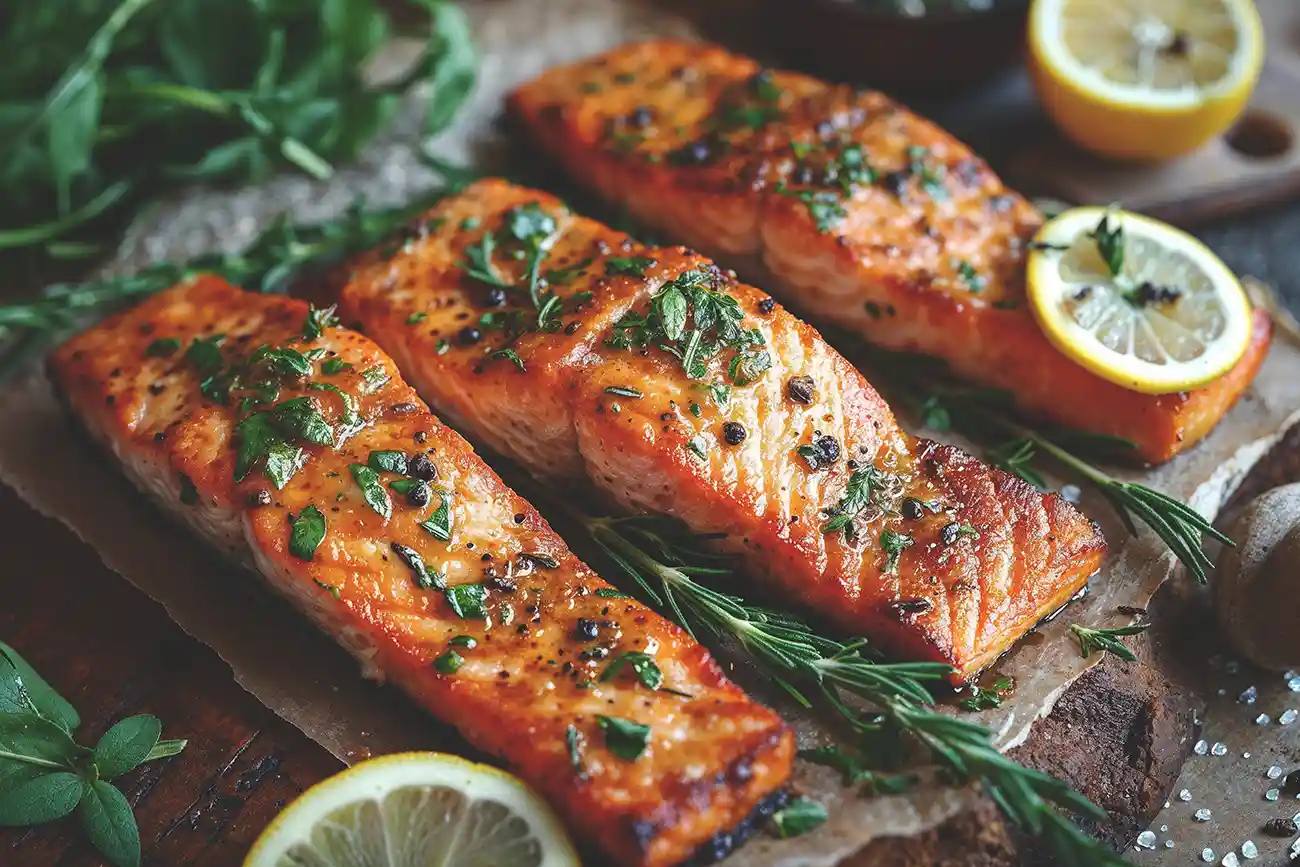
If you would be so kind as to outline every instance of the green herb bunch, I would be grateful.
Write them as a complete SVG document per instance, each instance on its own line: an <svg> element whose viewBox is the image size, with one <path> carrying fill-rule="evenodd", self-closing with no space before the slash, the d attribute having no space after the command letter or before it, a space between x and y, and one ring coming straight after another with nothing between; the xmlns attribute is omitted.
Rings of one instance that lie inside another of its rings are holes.
<svg viewBox="0 0 1300 867"><path fill-rule="evenodd" d="M375 0L83 0L79 2L18 2L0 6L0 187L6 205L0 215L0 254L22 254L28 266L44 266L52 258L87 258L110 250L118 230L147 200L182 182L248 183L289 165L318 178L329 177L335 163L352 160L395 115L400 97L419 81L432 85L425 126L430 135L446 126L473 86L475 55L464 14L447 0L410 0L409 6L428 22L426 49L420 59L395 79L370 84L363 78L367 64L399 29L386 3Z"/></svg>
<svg viewBox="0 0 1300 867"><path fill-rule="evenodd" d="M54 821L73 814L93 845L116 867L138 867L141 859L140 836L132 808L119 788L110 782L146 762L177 755L187 746L184 740L160 740L162 726L158 718L148 715L133 716L117 723L103 735L93 749L78 744L73 736L80 723L78 712L9 647L0 642L0 826L23 827Z"/></svg>

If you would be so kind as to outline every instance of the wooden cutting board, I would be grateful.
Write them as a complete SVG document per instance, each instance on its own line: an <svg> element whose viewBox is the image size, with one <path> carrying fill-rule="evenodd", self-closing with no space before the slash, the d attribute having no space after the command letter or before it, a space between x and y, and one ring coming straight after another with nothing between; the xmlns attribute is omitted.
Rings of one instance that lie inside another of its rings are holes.
<svg viewBox="0 0 1300 867"><path fill-rule="evenodd" d="M1257 0L1268 42L1266 62L1251 103L1236 127L1195 154L1171 162L1149 165L1116 163L1086 154L1055 133L1033 139L1008 162L1005 172L1014 186L1031 195L1051 196L1075 204L1119 204L1183 226L1205 221L1300 195L1300 3L1295 0Z"/></svg>

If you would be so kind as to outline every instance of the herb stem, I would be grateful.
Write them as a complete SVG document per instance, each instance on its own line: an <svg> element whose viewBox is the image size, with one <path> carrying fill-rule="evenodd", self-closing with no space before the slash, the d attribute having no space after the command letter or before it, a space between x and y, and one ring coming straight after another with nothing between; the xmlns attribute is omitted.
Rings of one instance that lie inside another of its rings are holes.
<svg viewBox="0 0 1300 867"><path fill-rule="evenodd" d="M75 771L75 769L63 763L55 762L37 757L33 756L14 753L0 749L0 760L11 760L46 768L58 770L62 770Z"/></svg>

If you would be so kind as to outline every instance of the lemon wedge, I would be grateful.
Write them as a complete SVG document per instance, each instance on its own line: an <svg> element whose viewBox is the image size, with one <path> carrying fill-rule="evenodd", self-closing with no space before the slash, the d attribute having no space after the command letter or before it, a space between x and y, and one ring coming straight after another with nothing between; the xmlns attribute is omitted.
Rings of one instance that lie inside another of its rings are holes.
<svg viewBox="0 0 1300 867"><path fill-rule="evenodd" d="M1134 391L1153 394L1178 392L1200 386L1228 372L1245 354L1251 338L1251 305L1236 277L1214 253L1187 233L1153 219L1118 210L1091 207L1070 209L1045 224L1035 239L1027 268L1027 292L1031 308L1043 332L1060 351L1098 376Z"/></svg>
<svg viewBox="0 0 1300 867"><path fill-rule="evenodd" d="M1029 19L1029 66L1044 108L1067 136L1085 149L1117 159L1157 160L1187 154L1230 128L1246 106L1259 76L1265 54L1263 29L1253 0L1034 0Z"/></svg>
<svg viewBox="0 0 1300 867"><path fill-rule="evenodd" d="M297 799L262 833L244 862L244 867L415 867L420 864L447 867L578 867L579 861L557 818L542 800L517 779L501 771L452 756L433 753L403 753L363 762L309 789Z"/></svg>

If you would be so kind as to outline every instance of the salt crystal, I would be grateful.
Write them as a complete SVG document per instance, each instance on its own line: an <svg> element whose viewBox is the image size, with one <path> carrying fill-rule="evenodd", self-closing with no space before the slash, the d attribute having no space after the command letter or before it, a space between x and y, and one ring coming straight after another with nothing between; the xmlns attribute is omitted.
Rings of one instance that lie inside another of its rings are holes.
<svg viewBox="0 0 1300 867"><path fill-rule="evenodd" d="M1295 721L1300 714L1296 709L1287 709L1279 716L1277 721L1279 725L1288 725Z"/></svg>
<svg viewBox="0 0 1300 867"><path fill-rule="evenodd" d="M1288 677L1287 684L1289 690L1295 692L1300 692L1300 675Z"/></svg>
<svg viewBox="0 0 1300 867"><path fill-rule="evenodd" d="M1156 844L1156 836L1152 831L1148 830L1139 834L1136 840L1136 846L1140 849L1154 849Z"/></svg>
<svg viewBox="0 0 1300 867"><path fill-rule="evenodd" d="M1227 692L1226 688L1220 688L1216 690L1216 695L1221 697L1226 696Z"/></svg>
<svg viewBox="0 0 1300 867"><path fill-rule="evenodd" d="M1292 817L1292 821L1300 825L1300 811Z"/></svg>
<svg viewBox="0 0 1300 867"><path fill-rule="evenodd" d="M1300 839L1297 839L1291 846L1288 853L1289 857L1292 859L1300 858Z"/></svg>
<svg viewBox="0 0 1300 867"><path fill-rule="evenodd" d="M1267 725L1271 720L1268 714L1260 713L1255 719L1255 725Z"/></svg>
<svg viewBox="0 0 1300 867"><path fill-rule="evenodd" d="M1175 845L1174 841L1171 839L1166 840L1164 845L1166 849L1173 849Z"/></svg>
<svg viewBox="0 0 1300 867"><path fill-rule="evenodd" d="M1283 678L1285 679L1289 679L1296 676L1300 673L1293 669L1289 669L1284 673Z"/></svg>
<svg viewBox="0 0 1300 867"><path fill-rule="evenodd" d="M1221 863L1222 867L1240 867L1240 862L1235 852L1230 852L1224 856L1220 863Z"/></svg>
<svg viewBox="0 0 1300 867"><path fill-rule="evenodd" d="M1215 858L1215 854L1213 850L1207 847L1202 850L1201 855L1202 861L1209 863L1213 862Z"/></svg>
<svg viewBox="0 0 1300 867"><path fill-rule="evenodd" d="M1242 855L1247 859L1253 860L1259 857L1258 847L1251 840L1247 840L1240 847Z"/></svg>
<svg viewBox="0 0 1300 867"><path fill-rule="evenodd" d="M1168 830L1168 825L1162 825L1159 829L1161 833L1166 833Z"/></svg>
<svg viewBox="0 0 1300 867"><path fill-rule="evenodd" d="M1274 765L1269 767L1266 772L1267 778L1273 780L1280 778L1283 774L1283 769L1279 766Z"/></svg>
<svg viewBox="0 0 1300 867"><path fill-rule="evenodd" d="M1179 792L1178 797L1180 801L1187 802L1192 799L1192 793L1188 789L1184 789Z"/></svg>
<svg viewBox="0 0 1300 867"><path fill-rule="evenodd" d="M1275 788L1270 788L1264 795L1265 800L1272 802L1279 800L1280 793L1279 789Z"/></svg>
<svg viewBox="0 0 1300 867"><path fill-rule="evenodd" d="M1258 695L1258 690L1256 686L1251 685L1239 695L1238 699L1239 703L1250 705L1256 702Z"/></svg>
<svg viewBox="0 0 1300 867"><path fill-rule="evenodd" d="M1200 808L1195 812L1194 817L1198 822L1208 822L1211 818L1212 814L1210 809L1206 808Z"/></svg>
<svg viewBox="0 0 1300 867"><path fill-rule="evenodd" d="M1213 746L1210 751L1215 756L1224 756L1227 752L1227 746L1220 742L1216 742Z"/></svg>
<svg viewBox="0 0 1300 867"><path fill-rule="evenodd" d="M1207 755L1209 747L1208 744L1205 740L1199 740L1194 747L1194 753L1197 755Z"/></svg>
<svg viewBox="0 0 1300 867"><path fill-rule="evenodd" d="M1072 484L1065 484L1058 490L1063 499L1071 503L1077 504L1081 498L1082 492L1080 487Z"/></svg>
<svg viewBox="0 0 1300 867"><path fill-rule="evenodd" d="M1245 751L1241 754L1243 759L1248 759L1251 757L1251 753L1249 751Z"/></svg>

